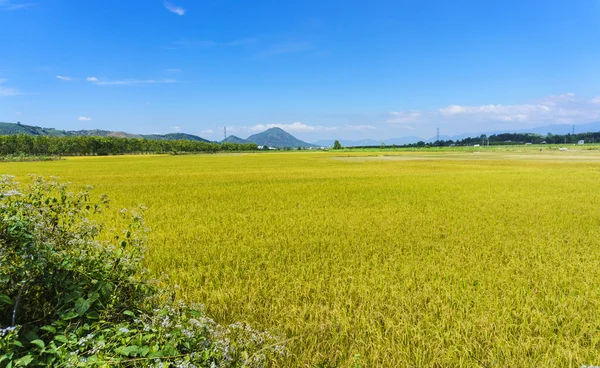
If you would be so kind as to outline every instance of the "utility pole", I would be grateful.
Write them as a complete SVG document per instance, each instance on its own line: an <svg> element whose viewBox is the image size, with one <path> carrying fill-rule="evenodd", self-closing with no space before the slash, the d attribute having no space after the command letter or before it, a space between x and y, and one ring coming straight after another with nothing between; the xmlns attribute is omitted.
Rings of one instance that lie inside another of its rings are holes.
<svg viewBox="0 0 600 368"><path fill-rule="evenodd" d="M225 125L224 127L224 139L226 139L227 138L226 127Z"/></svg>
<svg viewBox="0 0 600 368"><path fill-rule="evenodd" d="M575 133L575 125L572 125L572 135L576 134Z"/></svg>
<svg viewBox="0 0 600 368"><path fill-rule="evenodd" d="M437 140L439 143L439 126L437 129Z"/></svg>

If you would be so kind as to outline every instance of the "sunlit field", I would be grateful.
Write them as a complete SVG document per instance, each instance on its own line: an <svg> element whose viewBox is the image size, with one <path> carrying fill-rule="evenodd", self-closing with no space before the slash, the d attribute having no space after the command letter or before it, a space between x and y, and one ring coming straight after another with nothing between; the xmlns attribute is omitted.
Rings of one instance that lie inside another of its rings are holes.
<svg viewBox="0 0 600 368"><path fill-rule="evenodd" d="M563 152L546 150L502 151L490 148L477 153L462 150L426 152L292 152L228 155L79 157L50 162L0 163L0 173L16 175L23 182L29 173L58 177L77 186L93 185L97 194L108 193L113 209L145 204L149 236L148 268L167 282L178 285L181 298L205 304L207 312L219 322L245 321L282 337L291 352L288 359L273 364L288 367L329 366L396 367L501 366L578 367L600 363L600 152L585 150Z"/></svg>

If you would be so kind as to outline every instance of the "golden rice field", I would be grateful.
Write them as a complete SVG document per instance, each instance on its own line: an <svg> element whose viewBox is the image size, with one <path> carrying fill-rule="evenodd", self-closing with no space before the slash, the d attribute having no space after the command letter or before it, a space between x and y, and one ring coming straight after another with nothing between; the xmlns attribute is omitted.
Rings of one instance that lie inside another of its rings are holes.
<svg viewBox="0 0 600 368"><path fill-rule="evenodd" d="M504 152L485 150L479 153L457 151L432 154L403 152L273 153L230 155L84 157L48 162L0 163L0 172L24 178L29 173L58 176L77 185L93 184L97 193L108 193L115 208L132 207L141 203L148 207L146 218L151 231L148 267L178 286L181 298L204 303L209 314L221 322L245 321L285 337L290 351L289 360L273 364L286 367L332 366L393 367L578 367L600 363L600 151L562 152Z"/></svg>

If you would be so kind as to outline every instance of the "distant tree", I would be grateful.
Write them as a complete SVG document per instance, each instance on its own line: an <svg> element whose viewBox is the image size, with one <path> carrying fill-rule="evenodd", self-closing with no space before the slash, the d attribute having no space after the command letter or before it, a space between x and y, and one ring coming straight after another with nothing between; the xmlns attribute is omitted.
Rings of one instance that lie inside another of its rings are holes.
<svg viewBox="0 0 600 368"><path fill-rule="evenodd" d="M335 140L333 147L333 149L338 150L343 148L339 141L337 140Z"/></svg>
<svg viewBox="0 0 600 368"><path fill-rule="evenodd" d="M263 145L263 150L269 150L269 146L265 145Z"/></svg>

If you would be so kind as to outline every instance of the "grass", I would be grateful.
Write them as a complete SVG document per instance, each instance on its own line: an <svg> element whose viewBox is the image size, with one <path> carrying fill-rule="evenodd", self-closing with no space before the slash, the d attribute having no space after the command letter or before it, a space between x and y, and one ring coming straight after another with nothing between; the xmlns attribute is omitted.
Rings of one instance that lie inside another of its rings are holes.
<svg viewBox="0 0 600 368"><path fill-rule="evenodd" d="M73 158L51 162L2 163L0 172L23 177L27 174L54 175L78 185L93 184L97 193L108 193L114 206L131 207L141 203L148 207L146 218L151 228L148 267L171 283L177 283L183 299L205 303L208 313L220 322L244 321L287 337L292 357L278 366L402 366L425 367L468 366L580 366L600 363L600 209L600 151L563 152L530 150L500 151L489 149L477 154L470 152L336 152L187 156L129 156Z"/></svg>

